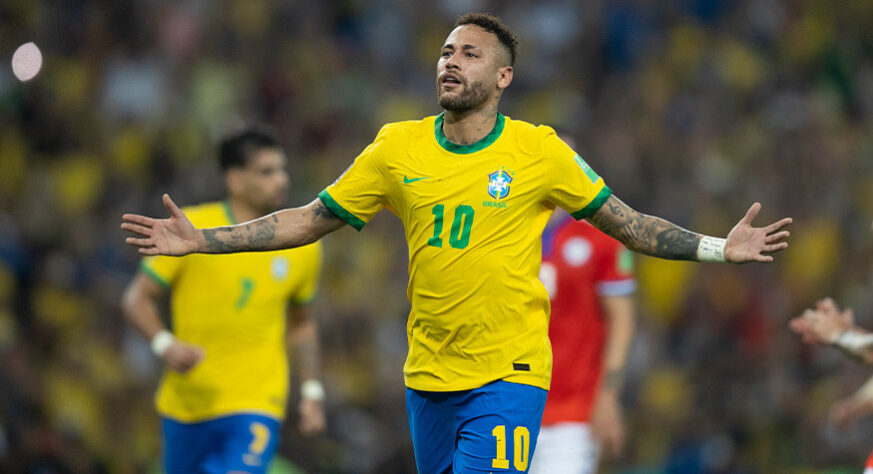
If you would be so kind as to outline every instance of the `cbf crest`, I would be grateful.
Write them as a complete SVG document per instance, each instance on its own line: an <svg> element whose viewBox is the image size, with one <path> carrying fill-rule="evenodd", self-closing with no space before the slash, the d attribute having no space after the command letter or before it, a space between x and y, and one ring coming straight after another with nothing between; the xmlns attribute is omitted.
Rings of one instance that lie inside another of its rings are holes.
<svg viewBox="0 0 873 474"><path fill-rule="evenodd" d="M507 197L510 191L510 184L513 179L505 170L501 169L488 175L489 179L487 191L490 196L497 200Z"/></svg>
<svg viewBox="0 0 873 474"><path fill-rule="evenodd" d="M290 266L288 259L282 256L275 256L271 261L271 274L274 280L279 281L284 280L288 277Z"/></svg>

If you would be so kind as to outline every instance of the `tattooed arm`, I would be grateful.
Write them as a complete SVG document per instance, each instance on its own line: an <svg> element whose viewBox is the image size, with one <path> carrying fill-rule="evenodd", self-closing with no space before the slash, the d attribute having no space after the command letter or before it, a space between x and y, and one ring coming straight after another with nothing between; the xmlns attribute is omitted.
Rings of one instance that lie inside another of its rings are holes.
<svg viewBox="0 0 873 474"><path fill-rule="evenodd" d="M282 210L242 224L208 229L196 229L181 210L175 205L168 195L164 194L163 201L170 214L169 219L156 219L134 214L124 214L121 228L141 236L126 238L126 243L139 247L139 253L146 255L184 255L190 253L224 253L273 250L296 247L308 244L343 226L344 222L336 216L318 199L303 207Z"/></svg>
<svg viewBox="0 0 873 474"><path fill-rule="evenodd" d="M683 260L699 260L698 251L701 242L706 236L684 229L666 220L637 212L612 194L597 212L587 219L597 228L620 241L629 249L645 254L668 259ZM789 217L761 228L752 227L751 223L760 210L761 205L755 202L728 235L723 248L724 260L733 263L743 263L752 261L769 262L774 259L770 254L787 248L788 231L782 229L793 221Z"/></svg>

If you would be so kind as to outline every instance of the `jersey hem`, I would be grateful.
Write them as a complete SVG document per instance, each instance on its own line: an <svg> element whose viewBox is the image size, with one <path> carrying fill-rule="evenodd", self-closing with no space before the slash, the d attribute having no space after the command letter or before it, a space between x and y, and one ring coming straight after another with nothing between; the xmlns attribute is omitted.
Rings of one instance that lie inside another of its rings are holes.
<svg viewBox="0 0 873 474"><path fill-rule="evenodd" d="M245 414L258 415L272 418L280 422L284 421L284 417L272 412L266 410L248 409L239 409L225 412L194 416L178 416L162 411L157 412L160 417L181 423L199 423L206 422L221 418L232 416Z"/></svg>
<svg viewBox="0 0 873 474"><path fill-rule="evenodd" d="M603 187L594 199L587 205L584 208L570 214L574 219L579 220L586 218L594 214L606 201L612 194L612 190L608 186L604 185Z"/></svg>
<svg viewBox="0 0 873 474"><path fill-rule="evenodd" d="M339 218L352 227L359 231L364 227L366 223L345 209L335 201L325 189L318 194L319 199L325 204L325 206Z"/></svg>
<svg viewBox="0 0 873 474"><path fill-rule="evenodd" d="M159 275L155 270L151 268L146 265L145 261L141 261L139 266L142 272L164 288L168 288L171 286L169 282Z"/></svg>
<svg viewBox="0 0 873 474"><path fill-rule="evenodd" d="M408 379L404 382L407 388L420 391L435 392L452 392L476 389L493 382L500 380L508 382L533 386L548 391L550 388L550 379L546 378L528 375L517 375L511 374L506 376L480 381L474 381L468 384L444 384L440 385L411 383Z"/></svg>

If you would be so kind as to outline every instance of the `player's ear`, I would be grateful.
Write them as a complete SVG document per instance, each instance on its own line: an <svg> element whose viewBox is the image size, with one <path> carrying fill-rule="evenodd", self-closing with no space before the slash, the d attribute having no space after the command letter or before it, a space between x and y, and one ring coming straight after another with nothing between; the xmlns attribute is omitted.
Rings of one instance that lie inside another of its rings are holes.
<svg viewBox="0 0 873 474"><path fill-rule="evenodd" d="M507 88L510 84L512 80L513 76L513 70L512 66L505 66L499 68L497 72L497 85L500 90Z"/></svg>

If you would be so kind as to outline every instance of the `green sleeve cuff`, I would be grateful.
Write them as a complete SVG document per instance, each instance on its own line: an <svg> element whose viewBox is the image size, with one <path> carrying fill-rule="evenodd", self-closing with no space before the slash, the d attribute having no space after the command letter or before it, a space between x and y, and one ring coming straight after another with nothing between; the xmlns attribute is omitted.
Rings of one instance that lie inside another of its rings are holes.
<svg viewBox="0 0 873 474"><path fill-rule="evenodd" d="M308 297L303 299L297 300L291 300L290 303L292 307L298 308L307 306L311 304L315 300L316 294L313 294Z"/></svg>
<svg viewBox="0 0 873 474"><path fill-rule="evenodd" d="M152 279L157 283L163 287L168 288L171 286L169 282L158 274L155 270L146 265L145 260L141 260L139 267L141 271Z"/></svg>
<svg viewBox="0 0 873 474"><path fill-rule="evenodd" d="M366 223L351 213L346 210L333 199L326 190L322 190L318 195L319 199L323 202L326 207L339 218L352 227L359 231L364 227Z"/></svg>
<svg viewBox="0 0 873 474"><path fill-rule="evenodd" d="M589 204L582 209L570 214L574 219L579 220L589 217L598 211L612 194L612 190L608 186L604 185L600 192L597 195Z"/></svg>

